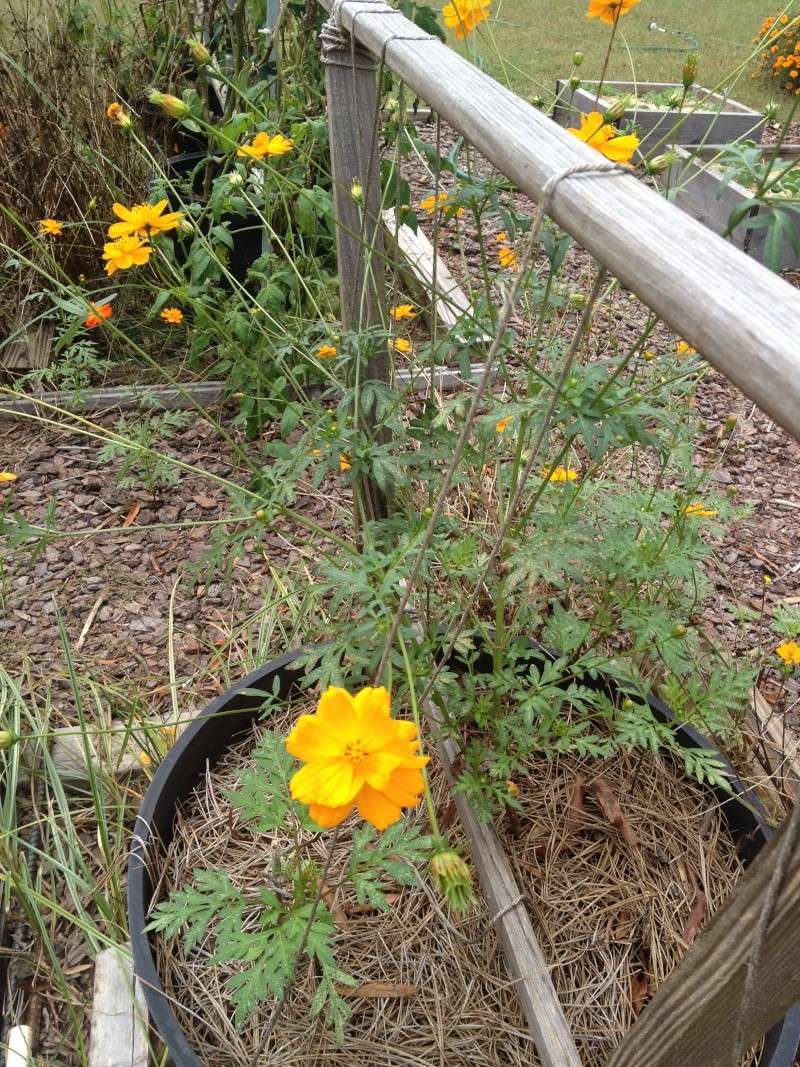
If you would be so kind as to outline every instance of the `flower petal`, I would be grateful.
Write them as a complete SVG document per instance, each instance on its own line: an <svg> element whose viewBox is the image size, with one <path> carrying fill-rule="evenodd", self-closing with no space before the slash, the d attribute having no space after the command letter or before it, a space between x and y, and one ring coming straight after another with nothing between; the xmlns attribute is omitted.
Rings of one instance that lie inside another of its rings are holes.
<svg viewBox="0 0 800 1067"><path fill-rule="evenodd" d="M313 804L309 806L309 817L320 827L326 829L334 827L343 821L353 811L353 804L349 803L338 807L329 807L322 805Z"/></svg>
<svg viewBox="0 0 800 1067"><path fill-rule="evenodd" d="M340 734L320 719L319 715L301 715L286 740L286 749L292 756L307 763L313 761L342 755L344 748Z"/></svg>
<svg viewBox="0 0 800 1067"><path fill-rule="evenodd" d="M353 699L345 689L331 686L321 695L316 714L323 725L337 734L341 738L341 742L344 746L358 737L360 728L359 719Z"/></svg>
<svg viewBox="0 0 800 1067"><path fill-rule="evenodd" d="M361 762L359 773L372 788L379 790L383 789L388 783L392 772L402 764L402 757L381 751L371 753Z"/></svg>
<svg viewBox="0 0 800 1067"><path fill-rule="evenodd" d="M314 804L329 807L340 807L352 802L364 783L364 775L355 773L351 762L343 760L317 760L307 764L295 773L290 782L290 790L292 798L307 804Z"/></svg>
<svg viewBox="0 0 800 1067"><path fill-rule="evenodd" d="M400 818L401 812L401 807L381 792L365 784L356 798L356 804L360 815L378 829L383 830Z"/></svg>

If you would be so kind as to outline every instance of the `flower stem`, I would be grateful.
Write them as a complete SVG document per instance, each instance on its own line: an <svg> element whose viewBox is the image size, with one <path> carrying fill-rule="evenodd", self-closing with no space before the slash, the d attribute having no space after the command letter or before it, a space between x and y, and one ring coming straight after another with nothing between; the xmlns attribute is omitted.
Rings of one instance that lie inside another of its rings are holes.
<svg viewBox="0 0 800 1067"><path fill-rule="evenodd" d="M418 737L422 742L422 732L421 719L417 701L413 675L407 647L399 631L397 636L403 658L409 691L412 715L417 728ZM442 838L426 769L423 767L421 771L425 787L425 800L429 819L434 836L439 842Z"/></svg>
<svg viewBox="0 0 800 1067"><path fill-rule="evenodd" d="M597 104L600 98L611 55L613 45L621 12L618 8L614 18L614 21L599 80L595 102Z"/></svg>

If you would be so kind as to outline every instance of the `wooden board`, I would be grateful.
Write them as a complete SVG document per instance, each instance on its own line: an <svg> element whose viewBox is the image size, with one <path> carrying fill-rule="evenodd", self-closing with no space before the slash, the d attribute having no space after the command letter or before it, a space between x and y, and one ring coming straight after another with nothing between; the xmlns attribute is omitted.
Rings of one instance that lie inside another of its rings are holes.
<svg viewBox="0 0 800 1067"><path fill-rule="evenodd" d="M770 762L769 770L775 786L785 792L791 799L796 801L800 795L800 745L791 729L786 729L783 714L776 714L760 692L755 688L749 715L750 724L763 746L764 754Z"/></svg>
<svg viewBox="0 0 800 1067"><path fill-rule="evenodd" d="M0 368L16 371L47 368L50 361L54 328L52 323L42 322L27 326L24 335L0 347ZM16 334L22 327L18 326L12 333Z"/></svg>
<svg viewBox="0 0 800 1067"><path fill-rule="evenodd" d="M551 201L551 216L616 277L791 434L800 438L800 353L794 340L800 335L800 293L631 176L615 174L575 177L560 182ZM338 9L344 27L364 45L375 55L385 55L386 64L525 194L538 201L547 183L575 165L597 163L598 155L542 113L391 8L363 0L345 0ZM332 0L320 0L330 10Z"/></svg>
<svg viewBox="0 0 800 1067"><path fill-rule="evenodd" d="M88 1067L147 1067L149 1054L147 1010L142 989L134 979L130 951L109 948L100 952L96 958L89 1048Z"/></svg>

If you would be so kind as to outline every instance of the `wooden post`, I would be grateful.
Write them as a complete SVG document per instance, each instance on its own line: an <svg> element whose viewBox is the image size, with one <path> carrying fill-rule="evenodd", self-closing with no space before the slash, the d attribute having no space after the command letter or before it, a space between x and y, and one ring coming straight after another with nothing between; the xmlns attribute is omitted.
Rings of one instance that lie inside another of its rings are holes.
<svg viewBox="0 0 800 1067"><path fill-rule="evenodd" d="M89 1067L147 1067L149 1059L147 1010L142 990L134 978L131 958L118 949L110 948L99 952L95 964L95 970L89 1053Z"/></svg>
<svg viewBox="0 0 800 1067"><path fill-rule="evenodd" d="M351 37L327 23L322 33L335 213L341 313L344 330L365 333L374 347L375 339L366 332L386 323L385 306L383 233L381 205L378 93L375 60L359 46L354 48ZM362 478L359 484L362 508L367 519L384 518L388 513L385 496L374 483ZM389 354L380 341L361 372L366 380L389 381Z"/></svg>
<svg viewBox="0 0 800 1067"><path fill-rule="evenodd" d="M735 1043L741 1021L745 1052L800 999L800 840L794 831L784 877L761 945L748 1002L743 1004L746 974L758 924L777 859L787 833L796 829L790 816L752 864L721 911L717 913L685 957L657 993L609 1061L609 1067L688 1067L739 1067Z"/></svg>

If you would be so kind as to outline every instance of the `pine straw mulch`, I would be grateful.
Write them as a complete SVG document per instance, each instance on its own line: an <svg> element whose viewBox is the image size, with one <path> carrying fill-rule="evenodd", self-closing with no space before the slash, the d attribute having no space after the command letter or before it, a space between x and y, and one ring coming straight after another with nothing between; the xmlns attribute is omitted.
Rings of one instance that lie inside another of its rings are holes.
<svg viewBox="0 0 800 1067"><path fill-rule="evenodd" d="M567 758L537 760L519 786L522 812L501 821L500 831L547 958L553 962L553 977L585 1067L600 1067L654 991L683 956L700 893L706 899L704 914L711 914L731 892L741 871L734 843L727 834L713 795L688 781L669 759L647 753L640 761L624 755L599 763ZM339 927L336 942L337 962L362 983L383 982L412 985L416 991L411 997L355 998L343 1048L319 1025L309 1025L307 1009L315 984L309 968L302 973L263 1062L279 1062L287 1067L314 1065L464 1067L465 1063L509 1067L537 1062L482 899L465 917L449 916L424 875L419 885L393 894L389 913L364 912L347 893L331 905ZM272 843L286 841L286 834L252 834L223 795L250 760L254 734L225 754L182 809L157 890L158 900L188 883L197 869L211 865L228 873L236 885L253 892L261 886ZM223 985L233 965L209 967L210 943L187 953L177 939L157 939L158 969L179 1021L204 1063L225 1067L249 1062L269 1014L269 1005L237 1033ZM592 782L600 774L623 807L634 846L609 824L593 799ZM442 772L432 769L437 802L446 819L455 819ZM581 813L571 815L570 796L579 774L588 782ZM269 728L285 729L296 711L269 720ZM447 828L455 841L463 840L456 820ZM325 835L310 851L322 859ZM422 810L408 816L412 824L425 821Z"/></svg>

